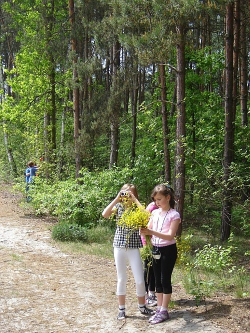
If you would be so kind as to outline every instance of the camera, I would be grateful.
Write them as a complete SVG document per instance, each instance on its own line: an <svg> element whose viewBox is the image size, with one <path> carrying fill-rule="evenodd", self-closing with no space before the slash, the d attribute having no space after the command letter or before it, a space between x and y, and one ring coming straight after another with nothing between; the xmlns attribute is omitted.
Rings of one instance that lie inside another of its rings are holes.
<svg viewBox="0 0 250 333"><path fill-rule="evenodd" d="M123 192L122 191L120 195L122 196L120 197L129 197L129 193L124 191Z"/></svg>
<svg viewBox="0 0 250 333"><path fill-rule="evenodd" d="M161 253L158 247L154 246L153 245L152 253L152 257L157 260L159 260L161 257Z"/></svg>

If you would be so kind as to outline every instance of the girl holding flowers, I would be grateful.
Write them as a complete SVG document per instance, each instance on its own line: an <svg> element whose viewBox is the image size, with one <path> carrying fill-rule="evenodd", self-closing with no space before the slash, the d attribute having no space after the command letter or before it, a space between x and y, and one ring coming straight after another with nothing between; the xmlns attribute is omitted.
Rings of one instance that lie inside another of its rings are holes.
<svg viewBox="0 0 250 333"><path fill-rule="evenodd" d="M157 324L169 319L168 306L172 292L171 278L173 270L177 257L177 250L175 237L180 221L180 215L174 208L175 204L174 195L172 188L165 184L161 184L156 186L152 192L151 197L159 208L153 211L148 224L148 228L141 228L141 235L145 236L149 235L152 236L153 254L153 266L155 277L157 300L157 313L149 319L151 324Z"/></svg>
<svg viewBox="0 0 250 333"><path fill-rule="evenodd" d="M146 221L144 223L140 217L144 214L133 213L137 210L143 210L141 203L139 201L136 187L132 184L124 184L116 197L104 210L102 214L104 218L108 218L115 213L117 225L113 243L114 251L114 256L117 273L117 292L119 307L119 311L117 319L125 319L125 303L126 293L127 271L127 261L129 262L134 278L136 286L136 292L138 300L138 308L142 314L150 315L154 314L153 310L149 309L145 306L145 292L144 275L142 263L139 250L142 246L142 242L139 233L139 228L145 226L148 221L148 217L142 219Z"/></svg>

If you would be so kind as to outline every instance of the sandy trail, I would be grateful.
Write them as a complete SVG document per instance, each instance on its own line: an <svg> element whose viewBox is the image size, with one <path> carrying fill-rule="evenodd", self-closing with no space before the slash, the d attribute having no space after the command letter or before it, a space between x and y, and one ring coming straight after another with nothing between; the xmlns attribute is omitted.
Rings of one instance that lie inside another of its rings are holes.
<svg viewBox="0 0 250 333"><path fill-rule="evenodd" d="M137 309L134 284L129 271L128 293L126 305L128 318L124 322L117 321L117 301L115 293L116 281L115 267L112 260L98 258L93 256L70 255L60 251L51 239L49 228L51 222L24 214L23 210L18 207L15 196L5 191L0 191L0 265L1 269L0 288L0 333L53 333L96 332L104 333L123 332L137 333L147 331L163 333L180 332L208 332L212 333L231 332L224 327L220 327L215 323L201 315L194 312L195 305L187 298L178 301L178 306L170 312L171 320L154 326L148 324L148 318L140 314ZM177 284L174 288L174 293L180 288ZM176 293L176 297L181 296Z"/></svg>

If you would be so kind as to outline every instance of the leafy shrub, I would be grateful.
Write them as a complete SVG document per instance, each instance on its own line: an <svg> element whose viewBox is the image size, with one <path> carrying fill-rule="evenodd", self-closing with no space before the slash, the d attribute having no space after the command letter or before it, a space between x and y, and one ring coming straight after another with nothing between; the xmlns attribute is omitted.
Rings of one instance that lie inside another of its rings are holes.
<svg viewBox="0 0 250 333"><path fill-rule="evenodd" d="M98 225L88 230L87 229L87 234L88 240L90 243L107 244L107 243L110 244L111 249L112 247L112 243L114 235L114 234L113 230L108 227L110 226L106 226Z"/></svg>
<svg viewBox="0 0 250 333"><path fill-rule="evenodd" d="M238 249L233 243L235 244L235 238L231 234L227 245L217 245L206 244L200 249L195 250L194 256L188 256L184 255L185 260L181 262L181 267L183 274L183 281L186 291L194 296L197 306L200 301L205 301L206 297L209 297L215 291L221 290L225 291L230 290L234 287L238 297L244 297L248 295L248 287L247 282L248 282L246 269L242 266L238 269L234 264L234 257ZM185 251L185 242L182 250L182 243L178 243L178 249L181 254L183 250ZM191 248L187 248L188 252ZM244 256L248 255L246 252Z"/></svg>
<svg viewBox="0 0 250 333"><path fill-rule="evenodd" d="M196 250L196 252L193 264L194 268L201 268L207 270L217 272L215 271L220 271L230 267L232 264L232 254L234 249L232 246L224 247L220 245L211 246L210 244L206 244L201 250Z"/></svg>
<svg viewBox="0 0 250 333"><path fill-rule="evenodd" d="M112 168L114 169L100 172L90 172L85 169L81 170L81 177L78 181L71 179L63 181L53 182L47 181L40 177L36 181L30 192L32 199L31 203L35 209L37 214L50 214L58 217L60 221L83 226L87 228L91 228L99 223L102 219L102 211L107 204L114 198L121 187L125 183L132 182L132 170L129 168L125 168L121 170L117 168Z"/></svg>
<svg viewBox="0 0 250 333"><path fill-rule="evenodd" d="M102 206L98 202L98 197L96 193L99 190L95 187L94 189L89 189L82 185L78 184L75 180L71 180L56 182L52 184L43 179L42 179L37 182L32 190L31 197L32 195L32 204L35 209L37 214L50 214L58 217L61 222L65 222L73 224L77 224L89 228L96 224L101 215Z"/></svg>
<svg viewBox="0 0 250 333"><path fill-rule="evenodd" d="M52 237L54 240L65 241L81 241L86 242L87 240L87 236L86 229L76 224L63 223L59 223L53 227L52 233Z"/></svg>
<svg viewBox="0 0 250 333"><path fill-rule="evenodd" d="M205 301L206 298L210 296L216 288L216 284L214 280L212 279L207 275L202 276L199 272L193 269L188 269L190 270L185 271L183 282L186 290L189 294L193 295L197 306L199 305L201 301Z"/></svg>

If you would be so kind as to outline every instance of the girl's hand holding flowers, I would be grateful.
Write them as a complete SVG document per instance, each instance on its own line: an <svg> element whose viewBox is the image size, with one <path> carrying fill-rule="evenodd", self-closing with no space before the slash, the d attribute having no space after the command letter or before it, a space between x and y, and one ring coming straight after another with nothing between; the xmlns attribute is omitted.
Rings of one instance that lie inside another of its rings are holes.
<svg viewBox="0 0 250 333"><path fill-rule="evenodd" d="M152 235L152 233L151 229L145 228L141 228L140 230L140 234L143 236Z"/></svg>
<svg viewBox="0 0 250 333"><path fill-rule="evenodd" d="M146 261L147 259L148 270L150 266L152 266L152 248L151 239L150 234L151 236L151 230L145 227L141 227L143 228L140 228L140 234L146 241L146 243L140 251L141 252L141 256L142 260ZM147 270L147 275L149 271Z"/></svg>

